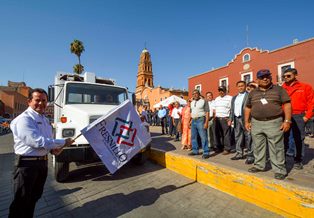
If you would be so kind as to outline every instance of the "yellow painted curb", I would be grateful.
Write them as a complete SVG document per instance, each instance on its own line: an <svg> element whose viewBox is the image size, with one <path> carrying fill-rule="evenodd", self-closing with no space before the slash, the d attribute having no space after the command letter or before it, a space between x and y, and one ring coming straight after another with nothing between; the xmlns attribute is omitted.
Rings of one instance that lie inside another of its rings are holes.
<svg viewBox="0 0 314 218"><path fill-rule="evenodd" d="M314 218L314 191L296 185L292 185L285 182L275 181L275 179L267 178L262 178L249 174L242 173L214 163L209 163L205 162L185 156L152 148L150 155L150 159L167 168L191 179L214 188L261 207L287 217L299 217Z"/></svg>

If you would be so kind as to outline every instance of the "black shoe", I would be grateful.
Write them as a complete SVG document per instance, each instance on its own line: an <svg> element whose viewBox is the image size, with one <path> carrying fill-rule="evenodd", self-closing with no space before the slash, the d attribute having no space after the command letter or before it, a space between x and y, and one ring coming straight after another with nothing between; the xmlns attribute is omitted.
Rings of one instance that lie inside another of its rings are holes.
<svg viewBox="0 0 314 218"><path fill-rule="evenodd" d="M229 150L224 150L222 153L222 155L227 155L231 153Z"/></svg>
<svg viewBox="0 0 314 218"><path fill-rule="evenodd" d="M264 170L259 169L255 167L251 167L253 168L249 168L248 171L248 172L252 173L263 172Z"/></svg>
<svg viewBox="0 0 314 218"><path fill-rule="evenodd" d="M278 173L275 173L274 178L280 180L284 180L286 176L286 175Z"/></svg>
<svg viewBox="0 0 314 218"><path fill-rule="evenodd" d="M236 150L234 149L232 149L228 152L232 153L236 153Z"/></svg>
<svg viewBox="0 0 314 218"><path fill-rule="evenodd" d="M297 170L302 170L303 169L303 165L302 162L295 162L293 168Z"/></svg>
<svg viewBox="0 0 314 218"><path fill-rule="evenodd" d="M242 155L238 153L233 157L232 156L231 160L238 160L243 159L243 155Z"/></svg>
<svg viewBox="0 0 314 218"><path fill-rule="evenodd" d="M215 149L215 153L218 154L223 152L223 150L219 149Z"/></svg>
<svg viewBox="0 0 314 218"><path fill-rule="evenodd" d="M190 156L192 156L199 155L199 151L198 153L194 153L193 151L187 154Z"/></svg>
<svg viewBox="0 0 314 218"><path fill-rule="evenodd" d="M248 158L245 162L245 164L249 165L254 163L254 159L250 158Z"/></svg>
<svg viewBox="0 0 314 218"><path fill-rule="evenodd" d="M202 159L207 159L211 156L208 154L203 154L202 157Z"/></svg>

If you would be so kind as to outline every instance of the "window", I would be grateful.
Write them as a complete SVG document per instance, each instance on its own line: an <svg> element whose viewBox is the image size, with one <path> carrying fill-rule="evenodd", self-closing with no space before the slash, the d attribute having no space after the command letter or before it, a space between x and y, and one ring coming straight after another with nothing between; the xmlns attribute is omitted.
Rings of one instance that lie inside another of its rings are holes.
<svg viewBox="0 0 314 218"><path fill-rule="evenodd" d="M244 54L243 57L243 62L247 62L250 61L250 54Z"/></svg>
<svg viewBox="0 0 314 218"><path fill-rule="evenodd" d="M289 68L294 68L295 66L294 61L292 62L290 62L278 65L278 70L277 81L280 85L282 82L282 76L284 71Z"/></svg>
<svg viewBox="0 0 314 218"><path fill-rule="evenodd" d="M195 89L199 90L200 94L202 89L202 88L201 84L197 84L199 85L195 85Z"/></svg>
<svg viewBox="0 0 314 218"><path fill-rule="evenodd" d="M126 90L118 87L107 86L101 85L86 84L74 83L68 83L66 87L66 104L95 104L114 105L118 105L127 99L127 94Z"/></svg>
<svg viewBox="0 0 314 218"><path fill-rule="evenodd" d="M253 80L253 76L252 72L247 72L249 73L245 73L241 74L241 80L246 82L247 83L251 82Z"/></svg>
<svg viewBox="0 0 314 218"><path fill-rule="evenodd" d="M224 77L226 78L221 78L219 81L219 86L225 86L228 93L228 84L229 86L228 82L228 78Z"/></svg>

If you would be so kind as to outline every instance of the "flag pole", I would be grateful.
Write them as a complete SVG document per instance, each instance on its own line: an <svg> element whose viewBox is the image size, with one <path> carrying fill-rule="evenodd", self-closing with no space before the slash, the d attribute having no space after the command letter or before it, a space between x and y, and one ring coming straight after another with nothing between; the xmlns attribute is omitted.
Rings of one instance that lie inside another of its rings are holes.
<svg viewBox="0 0 314 218"><path fill-rule="evenodd" d="M81 133L72 140L74 141L82 135L82 133Z"/></svg>

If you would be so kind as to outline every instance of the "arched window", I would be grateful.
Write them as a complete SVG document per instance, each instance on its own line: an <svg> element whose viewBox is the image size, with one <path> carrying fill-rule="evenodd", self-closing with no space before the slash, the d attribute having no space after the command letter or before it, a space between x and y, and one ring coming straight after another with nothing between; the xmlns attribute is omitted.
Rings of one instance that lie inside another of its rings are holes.
<svg viewBox="0 0 314 218"><path fill-rule="evenodd" d="M247 54L243 55L243 62L247 62L250 61L250 54Z"/></svg>

